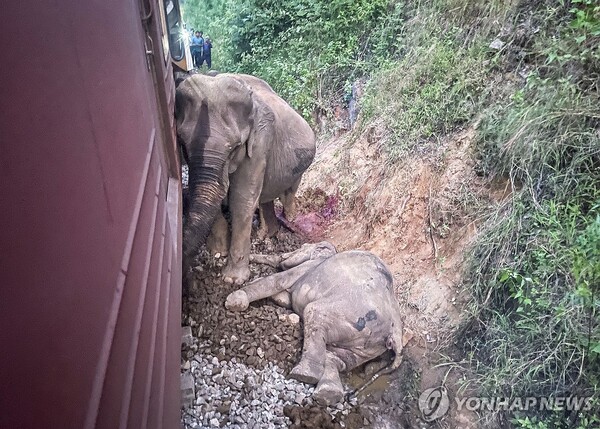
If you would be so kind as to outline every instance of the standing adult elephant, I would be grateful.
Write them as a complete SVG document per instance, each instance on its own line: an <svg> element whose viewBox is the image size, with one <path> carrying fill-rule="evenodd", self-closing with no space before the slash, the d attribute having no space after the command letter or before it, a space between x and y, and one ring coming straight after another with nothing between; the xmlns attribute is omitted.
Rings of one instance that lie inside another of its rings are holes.
<svg viewBox="0 0 600 429"><path fill-rule="evenodd" d="M189 275L192 260L201 244L206 241L211 251L229 255L223 271L224 281L242 284L249 278L248 262L252 221L256 208L260 204L265 222L272 233L276 222L272 201L279 197L283 203L286 216L292 215L294 197L303 173L312 162L316 149L313 131L303 118L297 113L262 80L248 75L221 74L214 76L195 74L181 82L176 91L176 114L178 139L184 150L189 169L189 196L183 242L184 274ZM221 206L224 201L228 205L231 216L231 236L229 241L227 220L223 217Z"/></svg>

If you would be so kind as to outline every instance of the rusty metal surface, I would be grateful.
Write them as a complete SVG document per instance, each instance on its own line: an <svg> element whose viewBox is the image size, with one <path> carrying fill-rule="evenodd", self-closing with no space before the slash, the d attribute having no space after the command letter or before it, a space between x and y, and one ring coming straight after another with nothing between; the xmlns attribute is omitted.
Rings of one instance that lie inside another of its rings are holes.
<svg viewBox="0 0 600 429"><path fill-rule="evenodd" d="M81 2L73 0L51 3L27 0L1 3L0 45L6 61L0 72L0 96L3 104L0 116L0 194L3 208L0 212L0 428L115 428L119 427L162 428L179 427L180 258L180 194L174 136L167 119L172 87L156 90L165 82L170 85L170 63L163 64L155 77L148 68L144 44L145 36L138 1ZM158 29L157 21L150 19L150 28Z"/></svg>

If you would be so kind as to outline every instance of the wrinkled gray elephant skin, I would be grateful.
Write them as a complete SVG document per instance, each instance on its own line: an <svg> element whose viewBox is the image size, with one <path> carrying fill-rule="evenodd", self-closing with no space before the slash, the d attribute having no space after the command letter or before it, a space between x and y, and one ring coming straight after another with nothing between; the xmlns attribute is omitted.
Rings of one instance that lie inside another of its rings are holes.
<svg viewBox="0 0 600 429"><path fill-rule="evenodd" d="M189 194L187 198L183 243L184 275L189 276L192 261L200 246L205 242L212 253L220 253L228 258L223 274L225 281L242 285L250 275L248 264L252 218L256 208L260 206L262 219L261 235L274 234L278 227L272 202L278 198L282 201L285 216L293 216L294 197L304 172L312 162L316 150L314 133L308 124L262 80L248 75L220 74L213 76L195 74L179 82L176 92L176 106L177 136L189 168ZM225 202L231 215L231 233L220 209Z"/></svg>
<svg viewBox="0 0 600 429"><path fill-rule="evenodd" d="M330 243L322 242L304 246L295 252L283 255L276 261L284 271L255 281L228 296L225 305L229 310L242 311L254 300L271 297L279 304L293 309L304 320L304 343L301 361L291 371L290 376L301 381L317 385L314 396L317 401L327 405L341 401L344 392L338 372L349 371L391 349L396 353L392 368L397 368L401 362L402 340L402 324L399 305L393 294L393 277L382 261L372 253L363 251L350 251L337 253ZM268 262L269 256L256 256L256 262Z"/></svg>

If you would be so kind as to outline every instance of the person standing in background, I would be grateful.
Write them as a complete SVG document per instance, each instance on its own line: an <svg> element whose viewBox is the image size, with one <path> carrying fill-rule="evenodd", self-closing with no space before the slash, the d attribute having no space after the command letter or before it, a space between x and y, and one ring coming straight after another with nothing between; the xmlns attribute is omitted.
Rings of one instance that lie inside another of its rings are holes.
<svg viewBox="0 0 600 429"><path fill-rule="evenodd" d="M200 31L196 31L195 35L191 38L191 52L195 68L201 68L203 61L203 52L204 40L202 36L203 33Z"/></svg>
<svg viewBox="0 0 600 429"><path fill-rule="evenodd" d="M201 67L203 63L205 60L208 68L209 69L211 69L211 55L212 45L211 40L208 36L204 41L203 48L203 58L200 64Z"/></svg>

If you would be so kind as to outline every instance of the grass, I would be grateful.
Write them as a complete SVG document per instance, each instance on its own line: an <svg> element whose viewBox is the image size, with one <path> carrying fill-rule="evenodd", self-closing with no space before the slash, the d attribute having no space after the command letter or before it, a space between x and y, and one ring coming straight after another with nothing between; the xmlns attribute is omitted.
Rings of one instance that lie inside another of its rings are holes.
<svg viewBox="0 0 600 429"><path fill-rule="evenodd" d="M375 117L383 125L385 132L382 144L389 161L393 163L412 150L425 151L429 144L436 142L438 137L449 133L472 119L477 112L481 95L484 91L486 68L483 63L485 53L480 46L465 48L458 44L456 38L459 31L455 28L443 31L435 21L442 18L422 12L413 17L407 27L411 29L405 37L415 43L406 52L402 59L384 64L369 83L361 104L363 125L372 122Z"/></svg>

